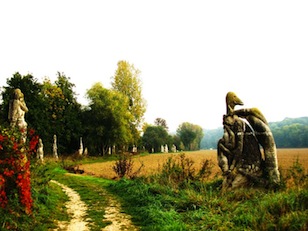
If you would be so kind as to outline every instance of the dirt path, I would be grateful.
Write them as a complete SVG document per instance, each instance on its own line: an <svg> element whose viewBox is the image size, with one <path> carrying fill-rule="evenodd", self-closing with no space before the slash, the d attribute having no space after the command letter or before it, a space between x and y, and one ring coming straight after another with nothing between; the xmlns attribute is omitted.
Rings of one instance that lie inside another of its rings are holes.
<svg viewBox="0 0 308 231"><path fill-rule="evenodd" d="M50 181L60 186L67 195L69 200L65 205L69 214L72 218L69 222L64 221L58 222L58 229L54 229L57 231L59 230L74 231L88 231L90 230L88 226L90 219L86 219L87 212L88 208L86 204L81 200L79 194L74 190L70 188L65 185L53 180ZM117 231L121 230L134 231L140 230L132 224L130 216L122 212L121 211L121 205L110 193L105 195L108 199L108 205L105 209L105 214L103 220L112 223L101 230L104 231Z"/></svg>
<svg viewBox="0 0 308 231"><path fill-rule="evenodd" d="M55 230L80 231L87 231L90 229L86 226L88 225L88 221L86 221L84 217L87 215L87 205L81 200L79 195L77 192L70 188L56 181L52 180L50 181L60 186L65 193L66 193L69 199L69 200L65 205L67 209L67 211L72 218L69 222L59 222L59 228Z"/></svg>
<svg viewBox="0 0 308 231"><path fill-rule="evenodd" d="M135 231L140 230L132 224L130 216L126 214L121 212L121 206L119 202L115 199L113 197L109 196L108 208L107 206L105 209L105 217L104 221L108 221L112 223L101 230L106 231L116 231L120 230Z"/></svg>

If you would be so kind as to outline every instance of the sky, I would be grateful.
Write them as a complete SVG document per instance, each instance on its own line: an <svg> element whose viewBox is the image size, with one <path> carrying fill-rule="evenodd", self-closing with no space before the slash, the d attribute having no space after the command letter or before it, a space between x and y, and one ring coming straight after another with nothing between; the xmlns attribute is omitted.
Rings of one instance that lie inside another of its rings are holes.
<svg viewBox="0 0 308 231"><path fill-rule="evenodd" d="M84 105L88 103L85 97L86 92L94 83L101 82L105 88L111 88L111 79L117 68L118 61L125 60L142 72L139 77L142 83L142 94L147 103L145 122L152 124L156 118L165 118L170 132L175 131L182 122L189 122L208 129L218 128L222 123L222 116L226 113L225 98L228 91L234 91L244 103L244 107L259 107L269 122L280 121L287 117L297 117L308 116L308 87L307 83L308 71L308 1L215 1L193 0L114 0L110 1L100 0L83 1L77 0L60 0L46 1L36 0L18 1L14 0L8 1L0 0L0 86L6 86L6 79L18 72L23 75L31 74L41 83L46 76L54 82L58 72L64 73L75 86L78 102Z"/></svg>

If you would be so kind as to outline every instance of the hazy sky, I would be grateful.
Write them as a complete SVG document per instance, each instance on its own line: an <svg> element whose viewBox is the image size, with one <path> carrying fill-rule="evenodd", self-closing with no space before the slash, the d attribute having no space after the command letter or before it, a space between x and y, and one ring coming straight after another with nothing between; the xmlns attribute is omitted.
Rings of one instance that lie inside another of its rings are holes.
<svg viewBox="0 0 308 231"><path fill-rule="evenodd" d="M222 116L225 112L225 96L228 91L235 91L247 107L258 107L269 121L277 121L289 117L308 116L308 1L198 1L190 0L184 1L176 0L152 1L140 0L106 1L98 0L84 1L72 0L32 1L6 1L0 0L0 86L4 86L7 78L18 72L24 75L30 73L41 82L45 76L54 81L58 71L63 72L76 86L74 90L78 95L78 101L83 104L88 104L84 97L85 93L94 83L100 82L108 89L119 60L126 60L141 71L143 95L147 102L146 122L153 123L155 118L160 117L165 119L172 132L183 122L190 122L206 128L215 128L221 125Z"/></svg>

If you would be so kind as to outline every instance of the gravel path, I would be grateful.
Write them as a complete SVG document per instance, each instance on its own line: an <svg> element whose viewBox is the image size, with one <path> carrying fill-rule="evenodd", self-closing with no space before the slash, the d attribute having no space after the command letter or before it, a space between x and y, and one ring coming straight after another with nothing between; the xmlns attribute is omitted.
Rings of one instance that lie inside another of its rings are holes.
<svg viewBox="0 0 308 231"><path fill-rule="evenodd" d="M62 189L67 195L69 199L69 201L65 203L65 205L67 209L68 214L71 216L71 220L68 222L64 222L62 221L58 223L59 228L55 230L79 231L88 231L89 229L87 226L89 222L85 220L85 216L87 215L87 206L80 198L79 194L74 190L70 188L65 185L53 180L50 181L60 186Z"/></svg>
<svg viewBox="0 0 308 231"><path fill-rule="evenodd" d="M55 231L65 230L66 231L88 231L90 230L88 226L90 219L86 219L87 212L88 208L86 204L82 201L78 193L74 190L65 185L58 182L54 180L51 180L52 183L58 184L67 195L69 199L69 201L65 203L66 208L68 213L71 217L71 220L69 222L63 221L58 221L58 227ZM108 205L105 209L105 214L103 220L107 222L112 223L101 230L103 231L117 231L121 230L134 231L140 230L132 224L130 216L122 212L121 211L121 204L111 195L107 194L105 195L108 199Z"/></svg>

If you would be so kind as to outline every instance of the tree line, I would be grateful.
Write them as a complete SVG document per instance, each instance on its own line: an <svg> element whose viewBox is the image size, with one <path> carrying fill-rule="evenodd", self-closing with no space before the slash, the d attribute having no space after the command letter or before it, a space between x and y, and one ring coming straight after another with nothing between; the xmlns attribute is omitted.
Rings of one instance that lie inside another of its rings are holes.
<svg viewBox="0 0 308 231"><path fill-rule="evenodd" d="M284 120L277 122L270 122L269 125L273 134L276 144L278 148L308 148L308 117L301 117L299 118L285 118ZM205 135L201 141L201 149L216 149L218 140L222 137L223 133L223 129L222 127L210 130L205 130L203 131Z"/></svg>
<svg viewBox="0 0 308 231"><path fill-rule="evenodd" d="M186 122L178 126L176 135L169 135L167 123L163 118L157 118L152 125L144 123L144 114L146 110L146 102L142 95L142 89L141 82L139 77L140 71L127 61L119 61L114 75L111 80L111 89L107 89L100 83L94 83L91 88L87 90L86 94L89 104L85 106L78 103L76 94L74 90L75 85L71 82L70 78L63 73L58 72L56 80L53 83L47 76L41 84L32 74L22 75L18 72L6 80L7 86L1 87L0 120L1 125L8 125L8 109L12 94L14 89L18 88L23 92L27 106L29 111L26 115L26 120L28 124L28 128L33 128L43 141L45 153L51 153L54 133L57 135L58 147L59 154L70 154L78 151L80 136L83 140L83 146L88 148L89 155L106 155L110 147L115 147L116 151L130 151L132 146L136 146L140 149L144 149L150 152L160 152L159 146L167 144L170 148L174 143L178 150L195 150L200 149L200 142L203 136L202 127Z"/></svg>

